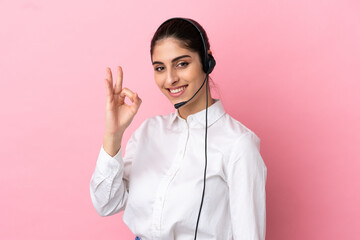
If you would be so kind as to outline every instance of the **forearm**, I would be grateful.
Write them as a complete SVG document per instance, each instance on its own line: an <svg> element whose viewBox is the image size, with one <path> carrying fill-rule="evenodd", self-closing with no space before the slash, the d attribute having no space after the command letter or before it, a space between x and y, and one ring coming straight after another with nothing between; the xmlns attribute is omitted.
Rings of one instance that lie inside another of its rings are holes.
<svg viewBox="0 0 360 240"><path fill-rule="evenodd" d="M124 167L123 160L121 156L121 149L114 158L112 157L103 150L105 149L101 149L97 162L95 170L91 178L90 185L90 193L93 204L97 212L102 216L107 216L112 215L122 210L125 206L127 199L127 192L125 180L123 179L124 173Z"/></svg>

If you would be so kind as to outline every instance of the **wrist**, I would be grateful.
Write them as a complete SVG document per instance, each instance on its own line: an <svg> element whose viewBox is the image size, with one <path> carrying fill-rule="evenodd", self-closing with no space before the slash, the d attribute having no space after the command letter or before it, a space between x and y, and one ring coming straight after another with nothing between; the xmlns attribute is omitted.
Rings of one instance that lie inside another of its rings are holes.
<svg viewBox="0 0 360 240"><path fill-rule="evenodd" d="M116 155L116 154L119 150L121 148L122 134L111 134L107 133L104 135L103 142L103 147L106 152L112 157Z"/></svg>

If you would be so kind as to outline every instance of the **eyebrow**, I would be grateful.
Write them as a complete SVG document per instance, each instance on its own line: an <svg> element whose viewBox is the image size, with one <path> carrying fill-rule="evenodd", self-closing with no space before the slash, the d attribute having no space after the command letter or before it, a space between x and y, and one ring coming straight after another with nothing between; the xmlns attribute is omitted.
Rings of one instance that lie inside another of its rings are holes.
<svg viewBox="0 0 360 240"><path fill-rule="evenodd" d="M182 55L180 56L179 56L175 58L171 61L172 63L182 58L186 57L190 57L191 59L191 56L187 55ZM163 63L159 61L156 61L152 63L152 65L157 64L163 64Z"/></svg>

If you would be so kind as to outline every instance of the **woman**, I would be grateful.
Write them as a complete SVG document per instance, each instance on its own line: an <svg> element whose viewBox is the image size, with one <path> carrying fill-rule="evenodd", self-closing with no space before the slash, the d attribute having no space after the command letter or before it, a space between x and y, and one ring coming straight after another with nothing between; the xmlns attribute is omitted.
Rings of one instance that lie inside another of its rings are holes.
<svg viewBox="0 0 360 240"><path fill-rule="evenodd" d="M209 42L205 31L198 23L190 19L174 18L166 21L158 28L151 42L151 58L154 71L155 81L160 90L173 105L185 101L184 105L168 115L160 115L149 118L133 133L127 144L124 157L122 157L121 139L125 130L130 124L142 102L139 96L128 88L122 88L122 70L119 66L114 88L111 70L107 68L106 88L107 92L106 107L106 129L95 170L90 181L90 194L95 209L102 216L109 216L124 210L123 219L131 231L141 240L170 239L184 240L191 239L245 240L265 239L266 223L266 200L265 187L267 175L267 169L260 154L260 139L249 129L226 113L220 100L211 98L207 77L216 63L211 54ZM125 97L131 98L132 104L128 105L124 103Z"/></svg>

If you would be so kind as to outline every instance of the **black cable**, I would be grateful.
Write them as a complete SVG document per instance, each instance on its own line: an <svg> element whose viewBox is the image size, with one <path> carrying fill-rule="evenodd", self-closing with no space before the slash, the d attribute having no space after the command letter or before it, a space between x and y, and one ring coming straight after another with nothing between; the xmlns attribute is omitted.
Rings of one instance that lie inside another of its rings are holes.
<svg viewBox="0 0 360 240"><path fill-rule="evenodd" d="M196 240L197 236L197 232L199 221L203 203L205 190L206 180L207 161L207 133L208 117L207 119L208 113L208 72L206 75L206 116L205 123L206 121L205 128L205 163L204 174L203 189L201 203L198 216L197 221L194 240Z"/></svg>

